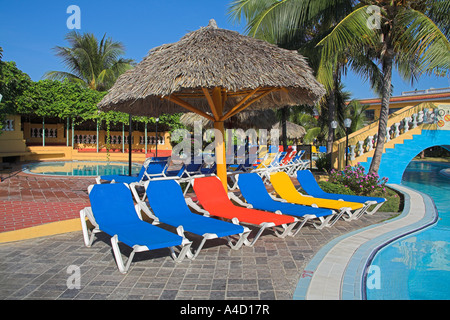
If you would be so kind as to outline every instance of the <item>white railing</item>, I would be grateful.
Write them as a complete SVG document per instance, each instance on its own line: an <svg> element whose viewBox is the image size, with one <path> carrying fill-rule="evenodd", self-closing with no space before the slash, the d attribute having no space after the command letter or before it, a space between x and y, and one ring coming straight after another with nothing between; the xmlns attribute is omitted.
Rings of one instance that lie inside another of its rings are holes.
<svg viewBox="0 0 450 320"><path fill-rule="evenodd" d="M437 113L436 115L437 108L433 109L425 108L420 111L409 116L405 116L404 118L390 126L387 127L386 137L385 142L388 142L404 134L410 130L415 128L420 125L425 124L431 124L436 122L437 118ZM349 159L354 160L358 157L368 152L372 151L375 147L377 142L377 138L378 134L377 133L372 136L368 136L363 140L356 141L356 144L349 145Z"/></svg>
<svg viewBox="0 0 450 320"><path fill-rule="evenodd" d="M156 140L157 140L155 136L147 136L147 144L150 145L156 145ZM158 145L163 145L165 144L164 137L162 136L158 136ZM146 136L142 135L140 137L140 144L144 145L145 143L145 137Z"/></svg>
<svg viewBox="0 0 450 320"><path fill-rule="evenodd" d="M42 138L43 136L43 129L41 128L31 127L30 130L30 134L31 138ZM46 138L57 138L57 129L55 128L45 128L44 130L44 134Z"/></svg>
<svg viewBox="0 0 450 320"><path fill-rule="evenodd" d="M430 88L432 89L419 90L409 91L405 91L401 93L402 96L409 95L429 94L436 93L445 93L450 92L450 88Z"/></svg>
<svg viewBox="0 0 450 320"><path fill-rule="evenodd" d="M95 144L97 139L97 136L92 134L75 134L73 137L75 143L82 144L80 143L87 144Z"/></svg>
<svg viewBox="0 0 450 320"><path fill-rule="evenodd" d="M14 120L10 119L6 120L5 120L3 129L1 130L6 131L14 131Z"/></svg>

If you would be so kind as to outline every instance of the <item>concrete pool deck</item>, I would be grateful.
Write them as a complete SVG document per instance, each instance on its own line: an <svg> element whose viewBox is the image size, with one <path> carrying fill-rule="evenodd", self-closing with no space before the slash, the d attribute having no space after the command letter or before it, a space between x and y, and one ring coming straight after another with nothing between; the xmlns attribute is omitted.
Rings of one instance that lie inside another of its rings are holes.
<svg viewBox="0 0 450 320"><path fill-rule="evenodd" d="M401 237L433 225L437 222L438 214L433 201L429 196L407 187L399 185L389 185L390 187L403 193L405 197L405 206L402 214L392 219L350 233L335 239L323 247L305 268L306 277L300 279L294 294L294 299L318 300L365 299L365 281L367 274L367 268L372 258L380 248Z"/></svg>

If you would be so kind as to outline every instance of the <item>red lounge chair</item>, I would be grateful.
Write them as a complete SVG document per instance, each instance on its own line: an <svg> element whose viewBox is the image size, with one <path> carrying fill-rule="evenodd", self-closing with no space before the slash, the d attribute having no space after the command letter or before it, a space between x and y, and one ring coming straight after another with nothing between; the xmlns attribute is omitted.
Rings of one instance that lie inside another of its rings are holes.
<svg viewBox="0 0 450 320"><path fill-rule="evenodd" d="M206 215L210 215L231 220L235 223L245 223L259 226L260 228L257 234L251 243L248 240L245 244L252 247L256 241L266 228L272 227L277 236L283 238L288 235L292 235L292 230L300 221L295 217L258 210L241 207L234 204L227 195L219 178L215 176L208 177L198 178L194 180L193 187L198 200L202 206L204 210L197 206L192 206L198 211ZM278 232L275 227L281 227L284 231ZM193 205L193 201L189 204Z"/></svg>

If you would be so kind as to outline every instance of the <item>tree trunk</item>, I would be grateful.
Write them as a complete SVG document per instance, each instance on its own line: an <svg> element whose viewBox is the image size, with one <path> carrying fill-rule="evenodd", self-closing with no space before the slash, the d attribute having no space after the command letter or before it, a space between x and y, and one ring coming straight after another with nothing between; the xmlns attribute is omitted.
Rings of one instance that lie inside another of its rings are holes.
<svg viewBox="0 0 450 320"><path fill-rule="evenodd" d="M389 113L389 106L391 91L392 70L393 62L392 57L387 53L382 62L383 76L381 108L380 113L379 122L377 143L372 160L369 171L370 174L378 173L379 168L381 161L386 136L386 132ZM388 48L387 52L389 50L392 48Z"/></svg>
<svg viewBox="0 0 450 320"><path fill-rule="evenodd" d="M283 107L281 110L281 117L282 133L282 137L283 151L286 151L287 149L287 130L286 126L287 110L288 107Z"/></svg>
<svg viewBox="0 0 450 320"><path fill-rule="evenodd" d="M327 150L327 155L331 155L332 147L334 140L334 131L332 127L331 123L336 117L335 92L335 88L334 88L332 89L331 89L328 101L328 129L327 146L326 144Z"/></svg>
<svg viewBox="0 0 450 320"><path fill-rule="evenodd" d="M339 67L337 67L333 75L333 87L330 92L327 103L328 105L328 134L326 148L326 156L330 164L331 162L332 152L332 148L335 137L334 138L335 131L332 127L332 121L336 120L336 91L339 85L339 77L338 73Z"/></svg>

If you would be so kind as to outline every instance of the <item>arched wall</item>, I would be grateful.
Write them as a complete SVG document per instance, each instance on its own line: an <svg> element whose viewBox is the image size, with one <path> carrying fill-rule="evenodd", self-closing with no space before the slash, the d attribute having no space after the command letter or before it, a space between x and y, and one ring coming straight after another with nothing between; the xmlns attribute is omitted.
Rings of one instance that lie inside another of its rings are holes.
<svg viewBox="0 0 450 320"><path fill-rule="evenodd" d="M415 156L425 149L435 146L442 146L449 150L450 150L450 130L422 130L421 135L414 135L412 140L405 140L403 144L398 144L392 149L386 149L386 152L382 156L380 166L378 173L380 177L388 177L389 179L388 183L400 184L402 179L403 174L407 166ZM367 162L361 163L364 168L368 172L372 158L369 158Z"/></svg>

